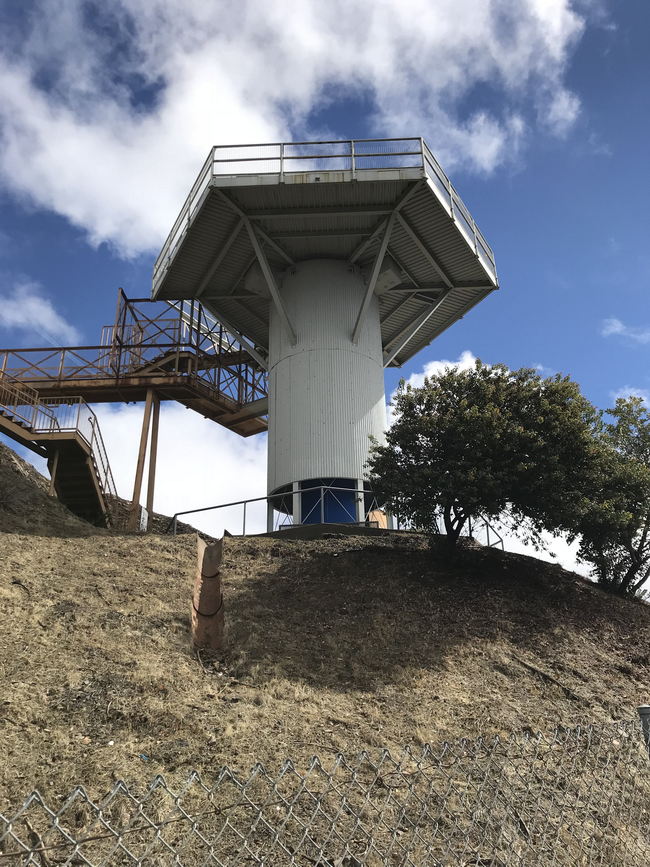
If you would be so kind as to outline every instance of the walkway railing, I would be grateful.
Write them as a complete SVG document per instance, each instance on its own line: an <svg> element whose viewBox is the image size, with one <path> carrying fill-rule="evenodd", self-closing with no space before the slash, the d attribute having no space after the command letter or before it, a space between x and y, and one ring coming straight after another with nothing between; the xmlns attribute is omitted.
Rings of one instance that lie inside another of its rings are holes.
<svg viewBox="0 0 650 867"><path fill-rule="evenodd" d="M231 535L246 535L247 530L254 533L282 530L295 525L294 515L300 515L300 524L354 524L362 526L417 532L418 528L411 523L386 513L376 496L370 490L332 485L322 485L301 489L295 486L285 492L280 493L177 512L170 520L166 530L176 536L179 518L209 512L224 514L228 510L236 510L224 520L229 522L227 529ZM492 524L481 515L468 520L460 535L476 539L488 547L497 547L504 551L504 540ZM252 507L260 504L263 513L252 514ZM438 532L444 536L444 525L441 518L438 523ZM337 513L337 520L330 520L332 508ZM317 496L307 497L307 509L302 498L304 494Z"/></svg>
<svg viewBox="0 0 650 867"><path fill-rule="evenodd" d="M38 392L26 383L14 380L8 376L0 374L0 414L17 424L36 439L40 436L48 434L65 433L75 434L85 442L93 459L102 493L116 498L117 492L102 435L96 415L84 400L79 397L41 399Z"/></svg>
<svg viewBox="0 0 650 867"><path fill-rule="evenodd" d="M282 530L294 525L294 513L301 513L300 524L335 523L349 523L367 526L379 526L379 518L380 506L372 493L365 490L331 485L321 485L253 498L177 512L170 520L166 531L176 535L178 526L178 519L190 515L208 512L217 512L237 508L239 517L233 519L232 529L228 526L228 531L233 535L239 535L238 529L241 525L241 535L246 535L247 529L251 530L251 507L255 504L264 504L266 508L265 522L267 531ZM327 521L327 515L331 508L335 508L341 518L336 521ZM316 498L311 497L312 502L304 512L303 495L318 493ZM252 532L263 532L258 518ZM354 508L349 505L351 496L355 502Z"/></svg>
<svg viewBox="0 0 650 867"><path fill-rule="evenodd" d="M496 266L493 252L450 180L423 139L413 137L392 139L365 139L311 142L285 142L216 146L212 148L161 250L153 268L153 286L155 291L213 181L243 174L276 175L280 184L289 176L310 172L329 171L348 172L350 179L357 179L360 172L369 170L420 169L423 176L429 179L440 201L453 219L490 273L496 278Z"/></svg>
<svg viewBox="0 0 650 867"><path fill-rule="evenodd" d="M72 381L126 381L137 376L175 376L232 402L234 410L266 397L266 371L252 360L237 338L204 311L198 303L178 307L145 299L128 299L121 293L117 324L103 327L101 344L92 346L15 349L0 349L0 373L26 384L47 382L49 386L67 386Z"/></svg>

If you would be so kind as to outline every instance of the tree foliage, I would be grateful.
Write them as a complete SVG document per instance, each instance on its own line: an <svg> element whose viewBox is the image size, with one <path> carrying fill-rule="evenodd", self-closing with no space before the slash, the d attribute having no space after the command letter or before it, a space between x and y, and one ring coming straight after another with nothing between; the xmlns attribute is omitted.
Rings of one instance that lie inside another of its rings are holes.
<svg viewBox="0 0 650 867"><path fill-rule="evenodd" d="M454 545L468 519L480 515L497 518L507 512L515 523L526 521L534 542L543 531L576 533L576 527L590 506L590 490L603 484L604 473L601 439L601 416L570 378L558 375L545 379L532 369L509 370L505 365L486 366L479 361L470 370L446 369L442 374L426 379L421 389L401 383L393 402L395 421L387 433L385 445L374 444L368 466L371 483L393 513L435 533L441 513L448 539Z"/></svg>
<svg viewBox="0 0 650 867"><path fill-rule="evenodd" d="M617 399L615 408L608 411L615 421L604 425L603 436L610 449L606 483L599 496L593 496L591 507L582 517L580 529L582 537L580 551L581 558L592 565L594 576L600 584L621 595L636 595L650 577L650 413L640 397Z"/></svg>

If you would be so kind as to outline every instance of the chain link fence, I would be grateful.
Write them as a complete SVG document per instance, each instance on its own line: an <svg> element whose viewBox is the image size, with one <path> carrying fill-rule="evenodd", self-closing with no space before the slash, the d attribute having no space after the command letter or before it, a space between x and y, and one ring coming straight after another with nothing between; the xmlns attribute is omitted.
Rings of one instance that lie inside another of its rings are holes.
<svg viewBox="0 0 650 867"><path fill-rule="evenodd" d="M552 735L515 735L502 739L449 742L419 750L406 749L396 758L387 751L336 758L327 763L316 757L304 769L287 760L276 774L257 764L246 778L224 766L211 782L195 772L177 788L158 775L143 793L119 781L103 799L95 800L80 786L58 803L48 803L35 791L15 813L0 814L0 865L192 865L278 865L315 865L319 867L453 867L498 867L547 865L595 865L640 867L650 864L650 762L640 723L636 721L555 731Z"/></svg>

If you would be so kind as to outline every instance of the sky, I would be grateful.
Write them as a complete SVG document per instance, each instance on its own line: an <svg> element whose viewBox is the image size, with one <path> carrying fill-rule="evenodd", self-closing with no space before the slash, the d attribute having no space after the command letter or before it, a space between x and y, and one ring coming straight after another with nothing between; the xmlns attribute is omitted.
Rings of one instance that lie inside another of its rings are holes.
<svg viewBox="0 0 650 867"><path fill-rule="evenodd" d="M473 358L571 375L599 408L612 406L616 396L634 393L650 400L650 272L649 217L650 61L646 46L650 23L649 0L376 0L372 5L358 0L257 0L115 0L110 4L80 0L4 0L0 5L0 346L95 344L102 325L112 322L117 286L136 298L150 294L152 264L212 144L331 138L424 136L495 251L501 288L398 371L386 371L387 395L402 377L416 381L445 361L467 363ZM171 403L163 408L156 508L165 513L265 494L265 437L245 440ZM142 406L103 406L98 410L120 494L130 496ZM556 544L557 555L570 566L574 552Z"/></svg>

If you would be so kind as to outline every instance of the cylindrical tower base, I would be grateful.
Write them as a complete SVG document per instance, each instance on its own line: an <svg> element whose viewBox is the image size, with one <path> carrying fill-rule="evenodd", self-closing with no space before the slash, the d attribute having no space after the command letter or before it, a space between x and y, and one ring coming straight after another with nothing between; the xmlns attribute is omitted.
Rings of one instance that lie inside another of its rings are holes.
<svg viewBox="0 0 650 867"><path fill-rule="evenodd" d="M331 260L310 260L291 267L284 274L279 290L289 318L298 337L294 344L273 307L271 314L269 348L268 494L283 493L285 505L291 496L294 523L343 522L363 521L365 513L364 503L351 492L361 487L372 437L382 443L386 421L382 348L378 305L375 298L371 299L356 344L351 341L356 320L366 292L366 285L359 269L346 262ZM329 488L323 497L319 496L321 487Z"/></svg>

